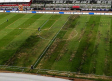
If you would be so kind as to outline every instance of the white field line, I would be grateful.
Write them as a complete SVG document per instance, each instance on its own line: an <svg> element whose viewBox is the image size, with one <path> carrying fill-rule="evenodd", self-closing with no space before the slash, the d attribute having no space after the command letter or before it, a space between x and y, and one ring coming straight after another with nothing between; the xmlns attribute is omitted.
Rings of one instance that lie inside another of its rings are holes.
<svg viewBox="0 0 112 81"><path fill-rule="evenodd" d="M79 33L75 30L77 33L73 38L75 38L78 34Z"/></svg>
<svg viewBox="0 0 112 81"><path fill-rule="evenodd" d="M38 34L40 38L45 40L49 40L51 39L47 39L40 36L40 34L41 30ZM52 16L40 27L40 29L49 21Z"/></svg>
<svg viewBox="0 0 112 81"><path fill-rule="evenodd" d="M40 29L49 21L52 16L51 14L51 16L40 28Z"/></svg>
<svg viewBox="0 0 112 81"><path fill-rule="evenodd" d="M78 34L78 33L75 28L76 33L74 37L66 39L67 40L69 40L75 38Z"/></svg>
<svg viewBox="0 0 112 81"><path fill-rule="evenodd" d="M57 21L57 19L54 23L49 29L50 30L54 25ZM58 18L58 20L59 20L59 19Z"/></svg>
<svg viewBox="0 0 112 81"><path fill-rule="evenodd" d="M41 30L38 34L41 39L47 40L51 40L52 39L47 39L42 37L41 35L40 37L40 34ZM50 30L57 21L58 20L56 20L53 25L49 28L46 30ZM44 26L43 24L42 28ZM49 20L50 20L50 19L49 18Z"/></svg>
<svg viewBox="0 0 112 81"><path fill-rule="evenodd" d="M41 30L38 34L40 38L45 40L49 40L50 39L46 39L40 36L40 34ZM41 29L49 20L49 19L40 27Z"/></svg>
<svg viewBox="0 0 112 81"><path fill-rule="evenodd" d="M47 40L51 40L52 39L47 39L42 37L41 35L40 37L40 34L41 30L38 34L41 39ZM54 23L48 30L50 30L57 21L57 19ZM44 26L44 25L43 24L43 26Z"/></svg>
<svg viewBox="0 0 112 81"><path fill-rule="evenodd" d="M4 20L5 21L0 24L0 25L8 21L5 19L0 19L0 20Z"/></svg>
<svg viewBox="0 0 112 81"><path fill-rule="evenodd" d="M38 34L41 39L46 40L51 40L49 39L44 38L41 36L40 35L41 30Z"/></svg>
<svg viewBox="0 0 112 81"><path fill-rule="evenodd" d="M50 42L44 51L36 62L33 66L34 68L36 65L40 60L44 54L50 46L51 44L55 39L59 33L68 21L70 17L69 17L65 23L57 33L54 37Z"/></svg>
<svg viewBox="0 0 112 81"><path fill-rule="evenodd" d="M13 24L20 19L20 18L16 20L7 26L4 28L6 28ZM19 23L19 25L20 25L20 24Z"/></svg>
<svg viewBox="0 0 112 81"><path fill-rule="evenodd" d="M51 40L49 39L44 38L39 35L40 38L44 40Z"/></svg>
<svg viewBox="0 0 112 81"><path fill-rule="evenodd" d="M7 19L0 19L0 20L4 20L5 21L0 24L0 25L8 21L5 20ZM18 19L17 18L17 20L18 20ZM12 23L11 22L11 24L12 24ZM10 25L10 24L9 23L9 25Z"/></svg>
<svg viewBox="0 0 112 81"><path fill-rule="evenodd" d="M0 25L6 22L7 21L5 21L0 24Z"/></svg>
<svg viewBox="0 0 112 81"><path fill-rule="evenodd" d="M49 19L40 27L41 29L49 20Z"/></svg>

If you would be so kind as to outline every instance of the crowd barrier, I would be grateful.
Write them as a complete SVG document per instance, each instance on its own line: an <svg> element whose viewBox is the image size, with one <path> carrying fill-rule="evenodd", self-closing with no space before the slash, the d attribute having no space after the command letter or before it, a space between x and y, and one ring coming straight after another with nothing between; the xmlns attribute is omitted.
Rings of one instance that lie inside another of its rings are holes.
<svg viewBox="0 0 112 81"><path fill-rule="evenodd" d="M47 12L43 11L11 11L7 10L5 11L1 10L0 12L13 13L37 13L50 14L78 14L91 15L112 15L112 13L100 13L88 12L89 13L85 12L51 12L45 11Z"/></svg>

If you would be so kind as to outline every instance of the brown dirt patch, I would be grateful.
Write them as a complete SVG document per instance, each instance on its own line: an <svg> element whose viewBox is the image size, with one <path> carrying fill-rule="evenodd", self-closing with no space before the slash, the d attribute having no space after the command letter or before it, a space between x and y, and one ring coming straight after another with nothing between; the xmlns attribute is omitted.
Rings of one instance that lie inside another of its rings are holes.
<svg viewBox="0 0 112 81"><path fill-rule="evenodd" d="M76 30L73 30L70 34L68 40L71 39L73 39L76 35L77 34Z"/></svg>
<svg viewBox="0 0 112 81"><path fill-rule="evenodd" d="M94 80L82 79L74 79L74 81L92 81Z"/></svg>

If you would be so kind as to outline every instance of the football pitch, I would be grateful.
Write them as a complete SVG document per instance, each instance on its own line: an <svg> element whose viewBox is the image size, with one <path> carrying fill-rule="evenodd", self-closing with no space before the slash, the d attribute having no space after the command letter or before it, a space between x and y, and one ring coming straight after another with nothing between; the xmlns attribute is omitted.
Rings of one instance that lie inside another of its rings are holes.
<svg viewBox="0 0 112 81"><path fill-rule="evenodd" d="M81 73L92 74L101 75L112 76L112 16L91 15L68 15L48 14L29 14L9 13L0 13L0 65L14 66L25 67L29 67L29 69L32 64L35 68L40 69L56 70L61 71L79 72Z"/></svg>

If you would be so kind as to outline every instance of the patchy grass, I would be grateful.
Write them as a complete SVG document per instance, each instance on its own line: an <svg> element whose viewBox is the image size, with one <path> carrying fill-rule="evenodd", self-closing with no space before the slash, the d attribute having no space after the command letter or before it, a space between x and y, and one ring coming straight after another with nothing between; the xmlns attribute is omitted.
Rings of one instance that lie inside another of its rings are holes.
<svg viewBox="0 0 112 81"><path fill-rule="evenodd" d="M35 64L38 59L41 57L41 58L37 64L35 68L42 69L56 70L63 71L67 71L83 73L89 74L104 75L112 76L112 50L112 23L112 19L110 16L106 16L80 15L66 15L46 14L18 14L0 13L0 65L18 66L23 67L30 67L30 66ZM41 31L37 31L39 27L41 27ZM56 38L52 42L52 39L56 36ZM69 17L68 23L67 21L66 25L65 23ZM10 21L6 22L7 18ZM30 69L25 70L28 72L29 70ZM60 28L62 30L59 32ZM56 35L57 33L58 33L57 37ZM41 56L43 53L42 58Z"/></svg>

